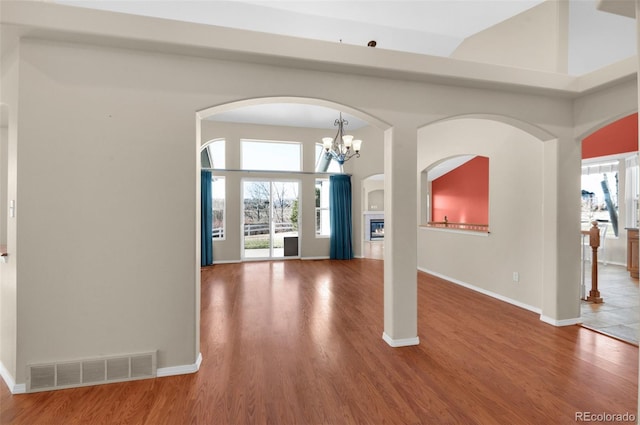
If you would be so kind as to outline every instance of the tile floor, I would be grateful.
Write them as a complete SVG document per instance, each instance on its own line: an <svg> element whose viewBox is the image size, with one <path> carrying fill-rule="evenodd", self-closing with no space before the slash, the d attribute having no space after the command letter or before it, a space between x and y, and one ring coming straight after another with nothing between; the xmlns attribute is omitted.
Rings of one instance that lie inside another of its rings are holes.
<svg viewBox="0 0 640 425"><path fill-rule="evenodd" d="M637 345L640 326L640 293L638 280L632 279L625 267L611 264L605 265L599 264L598 287L604 302L601 304L597 304L581 301L581 310L584 327L590 328ZM587 293L591 286L590 263L586 263L588 271L586 278Z"/></svg>

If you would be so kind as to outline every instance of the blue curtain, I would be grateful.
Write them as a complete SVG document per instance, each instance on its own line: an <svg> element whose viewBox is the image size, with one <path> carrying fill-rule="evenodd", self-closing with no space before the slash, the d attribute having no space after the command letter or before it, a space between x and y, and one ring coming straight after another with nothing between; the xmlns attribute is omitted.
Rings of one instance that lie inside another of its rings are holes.
<svg viewBox="0 0 640 425"><path fill-rule="evenodd" d="M212 222L212 175L211 171L203 170L201 172L201 266L205 266L213 264Z"/></svg>
<svg viewBox="0 0 640 425"><path fill-rule="evenodd" d="M330 176L330 197L329 202L331 232L330 237L330 259L353 259L352 238L352 212L351 189L351 179L349 175L341 174Z"/></svg>

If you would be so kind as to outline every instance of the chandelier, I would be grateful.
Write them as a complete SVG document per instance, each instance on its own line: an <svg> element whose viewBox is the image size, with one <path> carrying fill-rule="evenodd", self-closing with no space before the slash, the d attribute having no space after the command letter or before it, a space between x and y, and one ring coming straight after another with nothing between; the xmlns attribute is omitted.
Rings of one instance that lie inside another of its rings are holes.
<svg viewBox="0 0 640 425"><path fill-rule="evenodd" d="M362 140L353 140L353 135L344 135L344 126L348 125L348 121L342 118L341 112L339 118L335 120L334 125L338 127L337 133L334 138L326 137L322 139L324 149L325 149L327 161L333 158L339 163L342 171L343 163L354 157L360 157L360 151Z"/></svg>

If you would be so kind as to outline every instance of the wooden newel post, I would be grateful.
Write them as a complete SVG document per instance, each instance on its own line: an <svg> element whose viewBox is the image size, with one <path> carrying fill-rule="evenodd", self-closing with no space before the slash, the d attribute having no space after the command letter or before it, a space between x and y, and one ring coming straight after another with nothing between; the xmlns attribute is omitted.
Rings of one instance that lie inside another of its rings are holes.
<svg viewBox="0 0 640 425"><path fill-rule="evenodd" d="M589 241L592 251L592 280L591 278L592 287L587 298L587 301L595 303L602 303L603 300L598 289L598 267L597 256L598 248L600 245L600 230L596 221L592 221L592 227L589 231Z"/></svg>

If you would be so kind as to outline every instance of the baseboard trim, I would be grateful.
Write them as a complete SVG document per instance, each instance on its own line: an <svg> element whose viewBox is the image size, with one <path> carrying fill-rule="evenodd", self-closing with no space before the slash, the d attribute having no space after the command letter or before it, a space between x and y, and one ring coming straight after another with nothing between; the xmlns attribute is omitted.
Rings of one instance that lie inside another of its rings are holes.
<svg viewBox="0 0 640 425"><path fill-rule="evenodd" d="M243 261L239 260L224 260L220 261L214 261L212 265L221 264L233 264L240 263ZM207 266L202 266L205 267Z"/></svg>
<svg viewBox="0 0 640 425"><path fill-rule="evenodd" d="M418 270L423 272L451 282L491 297L499 300L538 314L542 313L541 309L521 302L502 295L482 288L444 275L430 270L418 267Z"/></svg>
<svg viewBox="0 0 640 425"><path fill-rule="evenodd" d="M419 337L399 339L393 339L383 331L382 338L386 343L392 347L396 348L400 347L411 346L419 345Z"/></svg>
<svg viewBox="0 0 640 425"><path fill-rule="evenodd" d="M328 256L319 256L317 257L301 257L300 259L305 261L310 260L327 260L331 258Z"/></svg>
<svg viewBox="0 0 640 425"><path fill-rule="evenodd" d="M12 394L22 394L26 393L26 384L16 384L14 379L10 372L6 368L0 360L0 375L9 389Z"/></svg>
<svg viewBox="0 0 640 425"><path fill-rule="evenodd" d="M171 376L194 373L198 371L202 362L202 356L200 352L194 364L162 368L158 368L156 372L156 377L164 377ZM14 379L1 361L0 363L0 375L6 384L12 394L22 394L26 393L26 384L16 384Z"/></svg>
<svg viewBox="0 0 640 425"><path fill-rule="evenodd" d="M576 318L559 320L554 319L548 316L542 315L541 314L540 319L541 321L554 326L559 327L576 325L582 323L582 319L580 317Z"/></svg>
<svg viewBox="0 0 640 425"><path fill-rule="evenodd" d="M156 372L156 377L163 377L194 373L198 371L202 362L202 354L198 353L195 363L187 365L173 366L172 367L158 368Z"/></svg>

